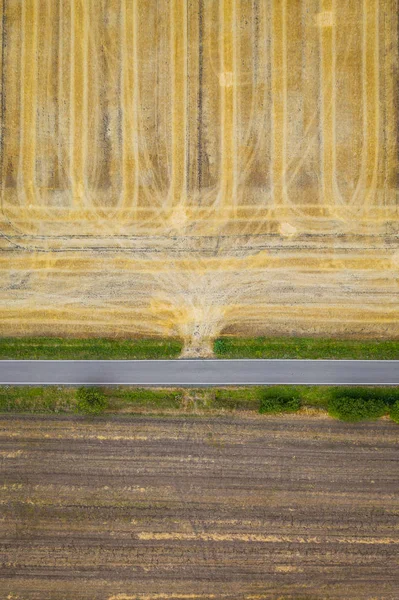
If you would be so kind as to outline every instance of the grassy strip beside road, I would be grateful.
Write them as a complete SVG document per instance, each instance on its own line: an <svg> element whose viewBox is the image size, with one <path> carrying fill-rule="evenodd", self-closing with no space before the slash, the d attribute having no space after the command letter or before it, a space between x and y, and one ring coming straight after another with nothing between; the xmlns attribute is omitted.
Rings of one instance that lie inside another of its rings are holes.
<svg viewBox="0 0 399 600"><path fill-rule="evenodd" d="M254 338L222 337L214 341L214 355L219 358L232 359L246 358L251 359L330 359L399 360L399 340L388 341L364 340L342 340L311 338Z"/></svg>
<svg viewBox="0 0 399 600"><path fill-rule="evenodd" d="M99 359L110 360L149 359L171 359L180 357L183 347L183 341L174 338L158 339L153 338L145 339L66 338L44 337L23 337L7 338L0 338L0 359L14 359L35 360L39 359L68 360ZM399 341L353 340L341 340L310 338L250 338L222 337L214 341L214 353L217 358L292 359L350 359L399 360Z"/></svg>
<svg viewBox="0 0 399 600"><path fill-rule="evenodd" d="M73 360L94 359L101 360L156 359L171 359L176 358L180 355L183 345L179 339L151 339L119 340L95 338L91 339L55 338L38 337L36 338L0 338L0 359L49 360Z"/></svg>
<svg viewBox="0 0 399 600"><path fill-rule="evenodd" d="M0 390L0 413L11 413L44 414L48 413L109 414L166 414L178 411L184 414L218 413L223 414L239 411L259 412L263 414L279 414L309 408L325 410L333 417L348 421L372 420L389 414L394 421L399 422L399 387L392 388L307 386L281 386L238 388L164 389L112 388L26 387L2 386Z"/></svg>
<svg viewBox="0 0 399 600"><path fill-rule="evenodd" d="M82 412L87 412L80 409L80 390L100 389L98 388L78 388L55 386L32 387L0 386L0 413L13 413L42 414ZM183 390L124 388L100 388L101 392L106 397L106 404L103 409L110 413L117 414L124 411L135 410L140 411L146 409L150 410L177 409L181 407Z"/></svg>

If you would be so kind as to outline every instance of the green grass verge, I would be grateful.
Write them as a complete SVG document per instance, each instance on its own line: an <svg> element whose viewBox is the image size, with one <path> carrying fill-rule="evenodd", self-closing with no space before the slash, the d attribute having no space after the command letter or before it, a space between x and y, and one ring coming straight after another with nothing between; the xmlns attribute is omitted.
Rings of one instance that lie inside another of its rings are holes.
<svg viewBox="0 0 399 600"><path fill-rule="evenodd" d="M0 413L54 414L59 413L75 413L88 414L86 408L80 397L82 391L97 388L78 388L49 386L43 387L32 387L0 386ZM144 408L151 409L180 409L182 402L182 391L178 390L137 388L102 388L106 401L101 412L106 411L117 414L127 409L135 408L140 409Z"/></svg>
<svg viewBox="0 0 399 600"><path fill-rule="evenodd" d="M65 387L26 387L0 386L0 412L5 413L26 413L30 414L65 413L74 412L76 405L76 389Z"/></svg>
<svg viewBox="0 0 399 600"><path fill-rule="evenodd" d="M251 338L223 337L215 340L214 345L214 352L217 357L234 359L243 358L300 359L364 359L395 360L399 359L399 341L353 340L339 340L312 338Z"/></svg>
<svg viewBox="0 0 399 600"><path fill-rule="evenodd" d="M267 389L262 392L259 411L262 414L272 414L291 413L299 411L302 405L302 401L298 393L293 393L293 391L284 389L282 390Z"/></svg>
<svg viewBox="0 0 399 600"><path fill-rule="evenodd" d="M138 388L118 388L114 390L108 389L107 393L109 400L109 410L114 411L120 411L129 408L135 407L139 408L160 409L179 409L181 405L182 397L181 391L177 390L162 389Z"/></svg>
<svg viewBox="0 0 399 600"><path fill-rule="evenodd" d="M382 398L367 399L357 396L341 396L336 398L332 398L329 402L328 411L330 415L340 420L351 422L356 422L366 420L375 420L387 414L388 409Z"/></svg>
<svg viewBox="0 0 399 600"><path fill-rule="evenodd" d="M394 421L399 420L399 387L374 388L370 387L287 386L272 386L270 387L178 389L116 388L103 388L104 402L101 411L111 415L116 414L155 411L159 414L169 410L178 410L185 414L193 414L199 411L222 411L226 412L245 411L272 413L294 412L301 407L324 409L337 418L350 421L373 419L389 413ZM25 413L29 414L74 413L88 414L84 404L79 400L80 392L73 388L65 387L24 387L2 386L0 390L0 413Z"/></svg>
<svg viewBox="0 0 399 600"><path fill-rule="evenodd" d="M183 345L181 341L176 339L150 339L116 340L97 338L90 339L54 338L39 337L37 338L0 338L0 359L82 359L165 359L176 358L180 355Z"/></svg>

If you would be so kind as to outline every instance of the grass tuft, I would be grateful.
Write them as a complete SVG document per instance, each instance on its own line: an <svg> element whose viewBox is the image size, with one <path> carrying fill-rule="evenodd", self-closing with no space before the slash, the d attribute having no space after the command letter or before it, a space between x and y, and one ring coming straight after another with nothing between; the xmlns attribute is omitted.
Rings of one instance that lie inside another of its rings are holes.
<svg viewBox="0 0 399 600"><path fill-rule="evenodd" d="M301 407L301 401L299 397L291 395L284 394L280 394L272 395L265 394L261 401L259 412L262 414L273 414L288 413L297 412Z"/></svg>
<svg viewBox="0 0 399 600"><path fill-rule="evenodd" d="M331 398L328 405L328 411L331 416L343 421L356 422L366 420L374 420L379 418L387 413L388 408L383 399L378 397L368 398L357 396L337 396Z"/></svg>
<svg viewBox="0 0 399 600"><path fill-rule="evenodd" d="M99 415L107 408L107 399L104 393L100 388L92 387L80 387L76 393L76 408L77 412L88 415Z"/></svg>

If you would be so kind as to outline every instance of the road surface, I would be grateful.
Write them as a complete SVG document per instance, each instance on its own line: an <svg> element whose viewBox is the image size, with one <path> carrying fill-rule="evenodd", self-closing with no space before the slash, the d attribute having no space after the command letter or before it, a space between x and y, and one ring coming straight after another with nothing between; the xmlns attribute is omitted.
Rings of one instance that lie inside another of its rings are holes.
<svg viewBox="0 0 399 600"><path fill-rule="evenodd" d="M151 386L203 386L305 384L363 385L399 385L399 361L302 360L117 360L53 360L1 360L0 365L0 385L116 385Z"/></svg>

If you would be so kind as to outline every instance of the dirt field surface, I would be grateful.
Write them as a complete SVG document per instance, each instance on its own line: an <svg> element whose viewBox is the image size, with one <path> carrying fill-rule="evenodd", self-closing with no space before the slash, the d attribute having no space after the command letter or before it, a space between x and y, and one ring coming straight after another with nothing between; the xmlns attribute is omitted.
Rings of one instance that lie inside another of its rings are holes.
<svg viewBox="0 0 399 600"><path fill-rule="evenodd" d="M398 448L398 427L387 421L358 425L347 425L322 418L289 417L285 418L149 418L101 420L96 422L67 418L2 417L0 421L1 496L0 545L1 550L0 597L11 600L135 600L281 599L396 600L399 596L398 549L399 545Z"/></svg>
<svg viewBox="0 0 399 600"><path fill-rule="evenodd" d="M4 335L175 335L185 338L188 356L209 353L209 339L222 332L249 335L323 335L399 337L398 280L398 0L1 0L0 157L1 202L0 221L0 333Z"/></svg>

